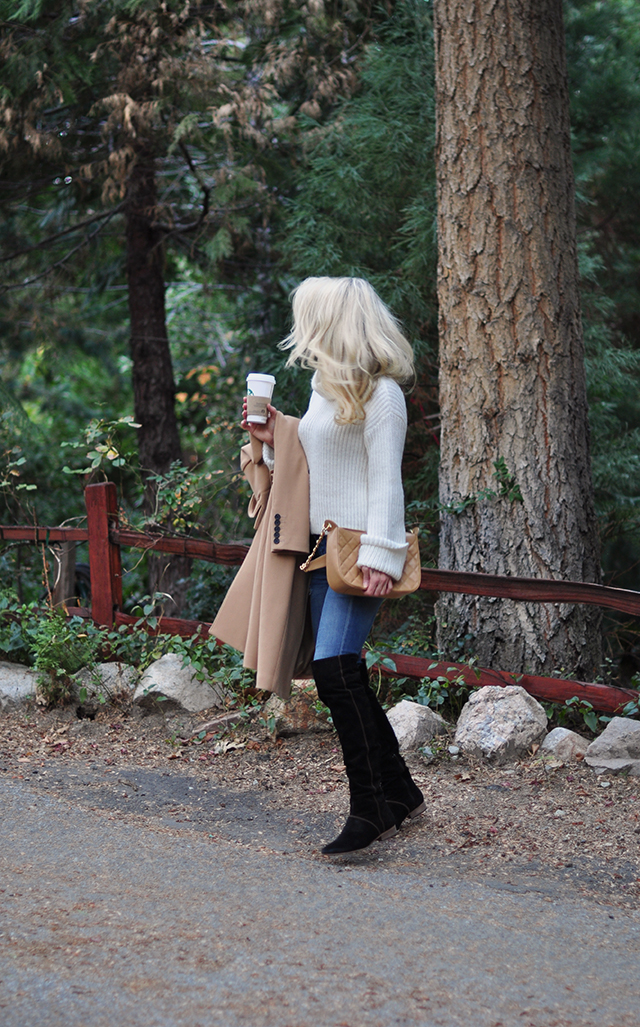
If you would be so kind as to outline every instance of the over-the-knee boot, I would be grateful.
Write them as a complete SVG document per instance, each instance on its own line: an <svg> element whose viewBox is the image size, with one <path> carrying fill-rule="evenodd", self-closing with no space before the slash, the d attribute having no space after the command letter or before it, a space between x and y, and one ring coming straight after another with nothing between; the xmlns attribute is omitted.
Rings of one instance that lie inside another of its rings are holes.
<svg viewBox="0 0 640 1027"><path fill-rule="evenodd" d="M370 684L366 664L363 659L360 664L361 679L369 701L372 714L377 729L380 748L380 761L381 781L386 801L393 813L398 829L407 817L414 819L425 811L426 805L422 793L413 780L406 764L400 753L396 735Z"/></svg>
<svg viewBox="0 0 640 1027"><path fill-rule="evenodd" d="M340 854L363 849L377 839L391 837L397 830L394 814L385 801L380 774L380 749L377 731L368 696L361 677L358 654L347 654L312 662L319 699L328 706L340 740L350 791L350 814L340 836L321 850L325 854Z"/></svg>

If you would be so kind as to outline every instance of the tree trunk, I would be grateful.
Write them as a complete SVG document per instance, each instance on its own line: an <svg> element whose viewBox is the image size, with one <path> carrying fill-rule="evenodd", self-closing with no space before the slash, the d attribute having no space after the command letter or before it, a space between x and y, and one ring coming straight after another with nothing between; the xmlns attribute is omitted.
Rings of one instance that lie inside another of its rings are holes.
<svg viewBox="0 0 640 1027"><path fill-rule="evenodd" d="M166 472L173 461L181 459L181 448L175 412L175 389L171 357L166 327L162 235L154 226L157 199L154 160L142 154L132 170L127 193L127 225L126 230L128 295L131 327L131 353L133 365L134 416L141 425L138 437L140 463L144 474ZM149 556L150 592L168 592L174 600L165 607L165 613L174 615L181 611L191 561L182 557ZM154 515L156 488L149 482L146 489L145 504L147 514Z"/></svg>
<svg viewBox="0 0 640 1027"><path fill-rule="evenodd" d="M439 565L444 568L570 580L599 581L599 548L590 470L589 437L577 269L573 179L561 0L435 0L439 268L440 396L442 419L440 500L443 505ZM582 606L522 603L446 595L438 603L439 644L451 656L463 641L483 665L516 672L549 673L562 669L587 681L599 670L601 658L600 611ZM506 495L493 497L486 491L501 492L494 462L503 461Z"/></svg>

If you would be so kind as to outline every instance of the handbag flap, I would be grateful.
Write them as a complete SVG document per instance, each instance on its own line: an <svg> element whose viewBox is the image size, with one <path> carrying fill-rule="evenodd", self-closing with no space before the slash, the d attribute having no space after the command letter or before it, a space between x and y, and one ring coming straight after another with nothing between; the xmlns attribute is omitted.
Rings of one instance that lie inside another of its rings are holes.
<svg viewBox="0 0 640 1027"><path fill-rule="evenodd" d="M357 564L362 532L356 530L334 526L327 535L327 578L329 586L335 591L345 594L361 595L363 587L362 570ZM408 551L401 580L395 583L387 598L393 598L418 590L421 580L421 568L417 531L407 532Z"/></svg>

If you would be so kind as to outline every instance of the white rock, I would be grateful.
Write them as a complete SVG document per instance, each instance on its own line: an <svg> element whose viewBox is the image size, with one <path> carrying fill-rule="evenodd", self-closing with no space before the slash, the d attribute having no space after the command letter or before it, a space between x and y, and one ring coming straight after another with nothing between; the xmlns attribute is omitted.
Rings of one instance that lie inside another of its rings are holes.
<svg viewBox="0 0 640 1027"><path fill-rule="evenodd" d="M622 717L614 717L599 737L590 744L585 755L585 762L599 774L608 772L615 774L626 772L633 776L640 776L640 722Z"/></svg>
<svg viewBox="0 0 640 1027"><path fill-rule="evenodd" d="M16 707L35 696L37 684L37 672L32 669L19 664L4 661L0 661L0 710Z"/></svg>
<svg viewBox="0 0 640 1027"><path fill-rule="evenodd" d="M599 737L594 740L588 747L587 754L588 758L601 757L607 759L625 758L640 759L640 722L623 717L613 717Z"/></svg>
<svg viewBox="0 0 640 1027"><path fill-rule="evenodd" d="M624 774L634 777L640 777L640 760L618 758L609 760L598 758L593 758L588 760L585 756L585 761L595 772L598 775L609 773L613 775ZM602 787L608 787L608 783L600 782Z"/></svg>
<svg viewBox="0 0 640 1027"><path fill-rule="evenodd" d="M457 726L454 741L465 753L502 761L525 754L535 742L540 742L546 732L547 718L543 707L520 686L486 686L473 693L463 708Z"/></svg>
<svg viewBox="0 0 640 1027"><path fill-rule="evenodd" d="M181 708L189 712L196 712L216 706L224 706L225 692L221 685L215 682L199 681L189 665L183 667L181 655L169 652L150 665L139 681L134 693L133 702L139 705L153 708L160 699L160 707L167 709Z"/></svg>
<svg viewBox="0 0 640 1027"><path fill-rule="evenodd" d="M398 740L400 751L406 751L420 747L437 735L446 733L449 728L447 723L439 714L427 707L408 700L403 700L389 710L387 715Z"/></svg>
<svg viewBox="0 0 640 1027"><path fill-rule="evenodd" d="M540 751L550 753L563 762L568 762L580 755L584 755L590 744L587 739L575 732L563 727L557 727L548 733L541 744Z"/></svg>
<svg viewBox="0 0 640 1027"><path fill-rule="evenodd" d="M114 696L131 695L134 691L138 673L135 667L119 662L106 662L98 664L92 669L84 668L74 676L76 687L74 691L76 700L80 700L80 688L86 689L86 702L91 703L96 701L101 702L101 697L110 702Z"/></svg>

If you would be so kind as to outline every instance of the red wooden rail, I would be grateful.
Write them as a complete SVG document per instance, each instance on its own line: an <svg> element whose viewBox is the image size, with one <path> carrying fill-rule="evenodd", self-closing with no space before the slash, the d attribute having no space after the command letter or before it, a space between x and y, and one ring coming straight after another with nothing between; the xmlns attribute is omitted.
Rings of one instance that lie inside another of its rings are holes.
<svg viewBox="0 0 640 1027"><path fill-rule="evenodd" d="M505 598L524 601L592 604L640 616L640 592L588 583L546 579L538 579L493 575L471 572L461 572L436 569L422 569L421 589Z"/></svg>
<svg viewBox="0 0 640 1027"><path fill-rule="evenodd" d="M504 686L517 684L537 699L542 701L563 702L576 696L580 699L591 703L595 710L605 713L614 713L627 703L638 700L640 693L636 690L607 685L529 675L515 675L505 671L478 668L478 677L470 665L450 662L439 662L400 654L388 653L389 658L395 663L396 671L392 676L404 676L412 678L426 678L434 680L441 676L454 683L460 681L461 685L477 687L491 685ZM383 674L387 672L382 668Z"/></svg>
<svg viewBox="0 0 640 1027"><path fill-rule="evenodd" d="M178 554L230 566L242 564L249 548L240 544L224 544L119 528L116 486L112 483L101 483L86 487L87 529L0 526L0 540L44 543L88 540L92 598L91 616L96 623L107 626L137 624L139 619L122 612L121 546ZM421 588L430 591L444 591L533 602L560 602L593 604L640 616L640 592L587 583L501 576L423 568ZM478 669L479 676L465 664L435 663L431 660L399 654L388 654L396 664L396 676L435 679L443 675L449 680L477 686L518 684L538 699L561 702L576 696L591 703L599 712L614 713L629 701L637 701L640 695L636 690L569 680L512 674L502 671ZM197 633L207 635L210 624L163 616L154 630L189 637Z"/></svg>
<svg viewBox="0 0 640 1027"><path fill-rule="evenodd" d="M162 552L211 561L221 565L232 566L242 563L248 551L248 547L241 544L224 544L211 541L184 538L131 530L114 528L110 532L111 541L119 545Z"/></svg>
<svg viewBox="0 0 640 1027"><path fill-rule="evenodd" d="M38 544L47 544L51 542L77 541L84 542L88 541L89 534L87 529L59 527L27 526L0 526L0 540L9 541L23 541Z"/></svg>

